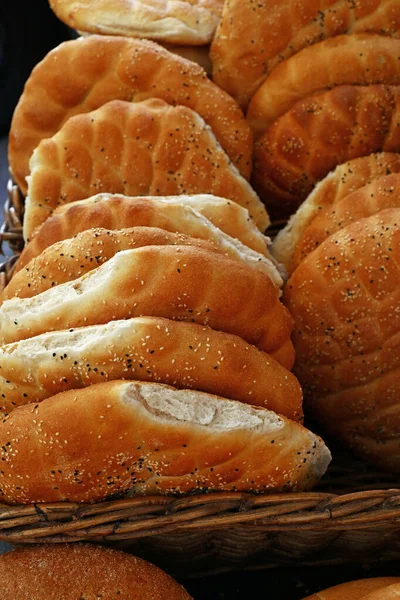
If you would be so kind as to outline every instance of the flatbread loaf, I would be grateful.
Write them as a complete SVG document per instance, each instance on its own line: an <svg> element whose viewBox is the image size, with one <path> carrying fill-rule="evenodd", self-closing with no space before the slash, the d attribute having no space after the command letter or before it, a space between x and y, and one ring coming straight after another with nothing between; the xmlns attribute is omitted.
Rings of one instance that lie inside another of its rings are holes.
<svg viewBox="0 0 400 600"><path fill-rule="evenodd" d="M234 100L211 81L200 66L166 50L154 42L117 36L94 35L64 42L49 52L43 60L36 65L27 81L14 113L9 134L9 163L13 176L25 195L27 190L26 177L29 173L29 159L41 140L53 136L72 115L93 111L110 100L141 101L154 97L162 99L172 105L183 105L197 112L212 129L217 139L241 173L247 178L250 174L251 167L252 138L247 122Z"/></svg>
<svg viewBox="0 0 400 600"><path fill-rule="evenodd" d="M28 240L33 231L47 218L58 205L83 199L100 192L116 193L134 196L208 193L231 199L247 209L258 227L263 230L268 226L269 220L265 207L247 181L242 177L218 143L211 129L198 114L184 106L172 106L159 99L152 99L133 103L117 100L107 103L95 111L71 117L53 137L41 141L30 161L31 174L28 179L28 192L23 226L24 238Z"/></svg>
<svg viewBox="0 0 400 600"><path fill-rule="evenodd" d="M17 409L0 423L0 456L3 460L0 475L1 498L4 502L20 504L63 501L82 502L100 501L116 494L144 495L161 494L180 494L198 491L218 490L245 491L296 491L310 488L324 474L332 456L321 439L300 425L270 411L195 391L179 390L158 384L120 381L113 381L63 393L48 399L33 407L27 406ZM54 465L61 466L60 474ZM35 461L28 460L34 453Z"/></svg>

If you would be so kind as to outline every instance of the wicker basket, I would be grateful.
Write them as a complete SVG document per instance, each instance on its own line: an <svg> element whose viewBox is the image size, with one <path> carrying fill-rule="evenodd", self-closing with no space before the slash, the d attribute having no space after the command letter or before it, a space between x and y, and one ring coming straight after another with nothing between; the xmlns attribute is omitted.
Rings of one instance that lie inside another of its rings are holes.
<svg viewBox="0 0 400 600"><path fill-rule="evenodd" d="M400 558L400 483L397 475L380 472L356 459L327 439L334 458L328 472L313 492L259 495L229 492L191 495L184 497L152 497L112 500L86 505L67 502L21 506L0 505L0 539L15 545L54 542L90 541L130 551L155 563L177 576L188 576L188 563L191 576L228 571L272 567L280 565L317 565L346 563L372 563ZM9 183L4 223L0 233L0 245L5 240L16 255L23 246L22 233L23 199L17 188ZM0 288L5 285L11 275L15 256L0 265ZM315 432L317 427L308 423Z"/></svg>

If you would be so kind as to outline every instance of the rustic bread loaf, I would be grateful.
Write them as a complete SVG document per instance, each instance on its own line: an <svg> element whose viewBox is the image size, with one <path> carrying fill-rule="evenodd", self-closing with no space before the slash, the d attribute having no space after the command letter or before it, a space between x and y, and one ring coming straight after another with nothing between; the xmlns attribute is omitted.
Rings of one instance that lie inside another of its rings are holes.
<svg viewBox="0 0 400 600"><path fill-rule="evenodd" d="M306 0L296 3L291 0L265 0L258 2L251 2L240 0L225 0L222 17L213 40L211 51L214 81L233 96L245 108L257 89L268 76L272 68L277 64L303 49L324 39L346 33L372 32L397 37L400 32L400 7L397 0L373 0L369 2L354 2L347 0L321 0L317 2Z"/></svg>
<svg viewBox="0 0 400 600"><path fill-rule="evenodd" d="M288 272L293 272L291 262L295 249L305 230L315 217L325 208L338 202L343 198L370 183L375 179L382 176L400 172L400 154L383 152L373 154L346 162L340 165L317 185L311 193L289 220L288 224L280 231L274 240L271 251L277 260L284 265Z"/></svg>
<svg viewBox="0 0 400 600"><path fill-rule="evenodd" d="M311 223L305 229L296 246L291 263L292 272L307 255L323 242L329 236L358 220L378 213L382 210L390 208L400 208L400 174L393 174L375 179L368 185L363 187L330 206L320 211Z"/></svg>
<svg viewBox="0 0 400 600"><path fill-rule="evenodd" d="M399 375L400 363L400 287L398 283L400 275L400 208L381 211L376 215L355 222L329 237L303 260L291 277L285 289L284 300L295 321L293 340L296 351L295 372L303 386L309 409L330 432L343 441L362 457L392 471L400 471L400 379Z"/></svg>
<svg viewBox="0 0 400 600"><path fill-rule="evenodd" d="M32 298L13 298L5 301L0 308L0 343L4 344L35 336L42 333L138 316L156 316L199 323L239 336L269 353L276 353L289 346L292 323L291 315L279 300L279 291L267 275L238 261L204 248L178 246L149 246L119 252L105 263L81 277L52 288Z"/></svg>
<svg viewBox="0 0 400 600"><path fill-rule="evenodd" d="M116 494L179 494L197 491L217 490L248 491L283 491L308 489L323 475L330 461L330 453L321 439L300 425L271 411L191 390L180 390L159 384L119 381L113 381L88 387L82 390L71 390L52 397L36 405L29 405L16 409L0 423L0 456L2 460L0 475L0 496L4 502L20 504L66 501L81 502L99 501Z"/></svg>
<svg viewBox="0 0 400 600"><path fill-rule="evenodd" d="M74 544L70 543L19 548L0 556L0 567L2 575L0 582L0 593L2 600L69 600L102 598L106 600L116 599L123 600L191 600L189 594L173 579L161 569L146 561L120 551L89 544Z"/></svg>
<svg viewBox="0 0 400 600"><path fill-rule="evenodd" d="M142 102L132 103L117 100L107 103L95 111L71 117L53 137L42 140L32 155L30 162L31 175L27 178L28 184L23 230L25 241L32 233L52 212L58 205L84 199L98 192L120 193L133 196L209 193L231 199L247 209L257 225L263 230L268 226L269 220L265 208L254 191L232 163L217 141L211 129L198 114L184 106L172 106L159 99L152 99Z"/></svg>
<svg viewBox="0 0 400 600"><path fill-rule="evenodd" d="M119 321L112 321L107 324L45 334L12 344L0 347L0 412L6 413L23 404L34 403L66 390L79 388L110 380L121 379L151 381L169 384L179 388L191 388L267 408L297 421L302 420L302 392L296 377L269 355L248 344L241 338L192 323L178 322L159 318L141 317Z"/></svg>
<svg viewBox="0 0 400 600"><path fill-rule="evenodd" d="M374 578L362 579L344 583L319 592L305 598L304 600L365 600L367 599L372 600L373 596L370 598L369 594L372 594L380 590L384 593L389 586L399 583L400 578L392 577ZM381 600L389 600L390 596L383 596L378 598Z"/></svg>
<svg viewBox="0 0 400 600"><path fill-rule="evenodd" d="M252 139L248 125L242 113L232 98L212 82L201 67L166 50L154 42L115 36L94 35L62 43L51 51L33 70L25 85L12 119L9 138L9 163L14 177L24 194L27 190L25 178L29 173L29 159L41 140L54 135L68 118L76 114L89 112L114 99L133 101L140 101L153 97L160 98L173 105L184 105L196 111L212 129L217 139L241 173L246 177L250 175L251 163Z"/></svg>
<svg viewBox="0 0 400 600"><path fill-rule="evenodd" d="M275 120L290 110L300 100L341 85L372 85L377 84L400 85L400 40L378 35L364 33L338 36L310 46L277 65L257 91L251 100L247 114L247 118L254 135L259 138Z"/></svg>
<svg viewBox="0 0 400 600"><path fill-rule="evenodd" d="M99 194L88 199L57 207L50 217L34 232L30 241L24 248L16 264L16 272L47 247L58 241L72 237L82 231L96 227L112 230L137 226L158 227L171 232L185 233L197 238L210 239L211 226L199 217L198 212L230 237L236 238L251 249L270 258L267 247L271 241L261 233L249 216L248 211L234 202L206 194L165 197L131 197L108 194Z"/></svg>
<svg viewBox="0 0 400 600"><path fill-rule="evenodd" d="M171 1L163 0L136 0L129 2L122 0L50 0L50 6L58 17L71 28L92 33L130 36L151 39L164 42L199 45L210 43L222 12L223 0L175 0Z"/></svg>
<svg viewBox="0 0 400 600"><path fill-rule="evenodd" d="M275 121L255 145L255 162L254 185L264 199L271 212L278 215L291 214L307 196L316 184L334 168L345 161L380 151L391 152L398 152L400 148L400 86L370 85L372 86L340 86L332 90L300 101L287 113Z"/></svg>

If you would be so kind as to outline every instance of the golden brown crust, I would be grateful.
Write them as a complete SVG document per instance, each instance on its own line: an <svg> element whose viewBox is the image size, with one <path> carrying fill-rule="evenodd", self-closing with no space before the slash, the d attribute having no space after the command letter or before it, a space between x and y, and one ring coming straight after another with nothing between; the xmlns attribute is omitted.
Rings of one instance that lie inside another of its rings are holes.
<svg viewBox="0 0 400 600"><path fill-rule="evenodd" d="M303 386L311 409L327 429L343 440L356 452L368 460L395 471L400 470L399 438L400 434L399 388L400 352L400 289L398 282L400 275L400 209L387 209L373 216L355 222L328 238L302 261L289 280L285 290L284 300L295 320L293 339L296 351L295 372Z"/></svg>
<svg viewBox="0 0 400 600"><path fill-rule="evenodd" d="M151 563L123 552L89 544L57 544L20 548L4 554L0 557L0 566L2 574L0 581L0 593L2 600L46 600L53 598L59 600L76 600L80 598L104 598L111 600L191 600L189 593L166 573Z"/></svg>
<svg viewBox="0 0 400 600"><path fill-rule="evenodd" d="M58 17L69 26L80 31L101 34L129 36L180 44L206 44L210 42L222 12L223 0L155 0L88 0L50 0L50 6Z"/></svg>
<svg viewBox="0 0 400 600"><path fill-rule="evenodd" d="M217 141L211 129L194 111L183 106L173 107L158 98L132 103L117 100L107 103L95 111L71 117L53 137L42 140L34 152L30 161L31 174L28 178L28 189L23 230L25 240L29 239L33 231L50 216L58 205L81 200L99 192L117 193L132 196L208 193L231 199L247 209L257 225L262 231L268 226L269 220L264 206L247 181L241 176Z"/></svg>
<svg viewBox="0 0 400 600"><path fill-rule="evenodd" d="M223 13L212 44L213 75L215 82L237 99L241 106L246 107L251 98L275 65L303 49L324 39L346 33L369 32L399 37L400 27L400 8L397 0L372 0L368 2L350 2L346 0L333 0L303 1L296 4L289 0L263 0L256 2L245 2L241 0L225 0Z"/></svg>
<svg viewBox="0 0 400 600"><path fill-rule="evenodd" d="M32 298L13 298L4 302L0 308L0 339L3 344L29 338L44 332L96 324L138 316L157 316L182 321L191 321L239 336L269 353L276 352L289 341L292 328L292 320L288 311L279 300L279 291L269 277L262 272L208 249L177 245L173 246L148 246L117 253L107 262L79 278L52 288Z"/></svg>
<svg viewBox="0 0 400 600"><path fill-rule="evenodd" d="M65 205L60 205L54 212L32 235L32 239L24 248L16 264L16 272L53 243L72 237L81 232L94 227L99 227L111 230L137 226L158 227L171 232L186 233L199 238L209 238L209 229L202 226L199 219L194 219L190 207L204 216L229 236L239 239L243 244L268 257L267 245L268 239L256 228L247 211L234 202L207 195L164 197L131 197L107 194L100 194L90 198Z"/></svg>
<svg viewBox="0 0 400 600"><path fill-rule="evenodd" d="M275 120L290 110L298 101L341 85L372 85L377 84L400 85L400 40L373 34L354 34L338 36L308 47L276 66L252 98L247 113L247 119L256 138L260 137Z"/></svg>
<svg viewBox="0 0 400 600"><path fill-rule="evenodd" d="M400 579L395 577L386 577L378 578L374 578L362 579L341 584L317 593L307 597L303 600L364 600L365 595L384 588L400 581Z"/></svg>
<svg viewBox="0 0 400 600"><path fill-rule="evenodd" d="M248 178L251 168L252 139L248 125L233 99L211 82L201 67L166 50L153 42L114 36L94 35L63 43L53 50L35 67L26 83L13 117L9 139L9 163L16 181L25 194L27 189L25 178L29 173L29 158L41 139L53 136L68 118L76 114L91 111L113 99L136 101L152 97L158 97L171 104L184 105L194 110L211 126L218 141L244 176Z"/></svg>
<svg viewBox="0 0 400 600"><path fill-rule="evenodd" d="M319 212L339 201L346 196L356 191L379 177L400 172L400 154L383 152L370 155L349 161L339 166L318 184L292 217L282 231L275 237L271 251L277 260L284 265L290 275L294 270L291 263L295 249L305 230Z"/></svg>
<svg viewBox="0 0 400 600"><path fill-rule="evenodd" d="M330 460L330 454L322 440L297 423L269 411L203 393L140 382L113 381L62 393L35 405L28 405L15 410L0 423L0 456L2 460L0 475L0 492L5 502L20 504L63 501L90 502L127 492L131 495L178 494L206 490L245 491L296 491L310 488L324 473ZM35 461L28 460L34 452Z"/></svg>
<svg viewBox="0 0 400 600"><path fill-rule="evenodd" d="M381 151L394 152L399 150L400 86L375 85L371 86L340 86L330 91L299 101L295 106L272 125L255 145L254 184L272 213L281 215L292 213L307 196L316 184L332 169L348 160Z"/></svg>
<svg viewBox="0 0 400 600"><path fill-rule="evenodd" d="M0 411L7 414L17 406L42 400L63 391L117 379L149 381L164 383L179 388L195 389L270 409L297 421L302 419L302 391L295 376L271 356L246 343L241 338L192 323L179 322L149 317L142 317L121 321L114 321L105 325L85 327L74 330L54 332L0 348ZM281 362L291 368L293 360L292 346L289 352Z"/></svg>
<svg viewBox="0 0 400 600"><path fill-rule="evenodd" d="M358 220L378 213L382 210L390 208L400 208L400 174L393 174L375 179L371 183L348 195L331 206L320 211L304 232L296 246L290 269L295 270L303 259L329 236Z"/></svg>

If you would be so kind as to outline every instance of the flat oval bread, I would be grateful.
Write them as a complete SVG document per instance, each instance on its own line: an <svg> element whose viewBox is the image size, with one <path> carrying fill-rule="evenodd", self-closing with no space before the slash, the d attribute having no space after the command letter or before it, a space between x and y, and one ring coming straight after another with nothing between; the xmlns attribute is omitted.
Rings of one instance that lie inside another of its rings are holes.
<svg viewBox="0 0 400 600"><path fill-rule="evenodd" d="M400 148L400 86L370 85L372 86L340 86L334 89L300 101L289 111L275 121L255 145L254 185L265 201L271 214L289 215L294 212L319 181L338 165L352 159L382 151L389 152L398 152Z"/></svg>
<svg viewBox="0 0 400 600"><path fill-rule="evenodd" d="M119 252L107 262L79 278L52 288L32 298L13 298L4 302L0 309L0 344L24 339L49 331L105 323L109 321L138 316L157 316L199 323L240 336L271 354L277 353L283 348L289 347L289 355L282 363L289 366L293 359L290 355L292 322L290 315L279 299L279 291L267 275L216 252L191 246L148 246Z"/></svg>
<svg viewBox="0 0 400 600"><path fill-rule="evenodd" d="M292 259L297 245L307 227L321 211L339 201L343 198L370 183L375 179L382 176L400 172L400 154L382 152L351 160L339 166L320 182L316 186L312 192L291 217L287 225L278 234L274 240L271 251L277 260L284 265L290 274L293 270Z"/></svg>
<svg viewBox="0 0 400 600"><path fill-rule="evenodd" d="M50 0L50 6L58 17L71 28L92 33L118 35L146 38L169 43L200 45L210 43L222 12L223 0L91 0Z"/></svg>
<svg viewBox="0 0 400 600"><path fill-rule="evenodd" d="M222 17L213 40L211 51L214 81L234 97L244 109L253 95L275 66L303 49L324 39L343 34L367 32L399 37L400 31L400 6L397 0L370 0L366 1L332 0L302 0L298 2L291 0L260 0L256 2L240 0L225 0Z"/></svg>
<svg viewBox="0 0 400 600"><path fill-rule="evenodd" d="M285 289L284 300L295 320L293 339L296 351L295 371L304 389L310 412L332 433L364 458L388 470L400 472L400 351L400 282L400 208L384 210L373 216L356 221L329 237L303 260L290 279Z"/></svg>
<svg viewBox="0 0 400 600"><path fill-rule="evenodd" d="M302 390L295 376L268 354L247 343L239 337L221 332L190 322L180 322L154 317L139 317L70 330L47 333L15 343L0 347L0 412L8 413L16 407L30 403L35 403L63 391L85 387L98 383L119 379L149 381L171 384L175 387L195 389L270 409L297 421L302 419Z"/></svg>
<svg viewBox="0 0 400 600"><path fill-rule="evenodd" d="M234 100L212 82L200 66L166 50L157 44L150 41L114 36L94 35L65 42L54 49L35 67L27 81L14 113L9 134L9 163L14 178L25 195L27 190L26 177L29 173L29 159L41 140L53 136L72 115L91 111L112 100L141 101L155 96L173 105L184 105L197 112L213 130L217 139L241 173L246 177L250 176L251 165L252 137L247 122Z"/></svg>
<svg viewBox="0 0 400 600"><path fill-rule="evenodd" d="M99 192L106 192L130 195L159 195L209 193L231 199L247 209L258 227L263 230L268 226L269 220L265 207L249 184L240 174L218 143L211 129L198 114L184 106L171 106L158 98L135 103L117 100L107 103L95 111L71 117L53 137L41 141L30 161L31 174L28 179L28 192L23 226L24 238L28 240L33 231L47 218L58 205L81 200Z"/></svg>
<svg viewBox="0 0 400 600"><path fill-rule="evenodd" d="M275 67L253 97L248 108L247 117L255 137L259 138L273 122L292 108L300 100L341 85L372 85L377 84L400 85L400 39L371 34L354 34L334 37L306 48Z"/></svg>
<svg viewBox="0 0 400 600"><path fill-rule="evenodd" d="M65 205L60 205L44 223L32 233L32 238L23 250L16 264L15 271L19 270L47 247L58 241L73 237L80 232L96 227L112 230L136 226L157 227L172 232L177 232L204 239L215 239L221 237L220 231L239 241L244 245L267 258L271 257L267 248L271 241L261 233L250 218L248 211L236 203L228 200L208 195L157 197L131 197L108 194L99 194L90 198ZM210 224L219 229L219 234Z"/></svg>

